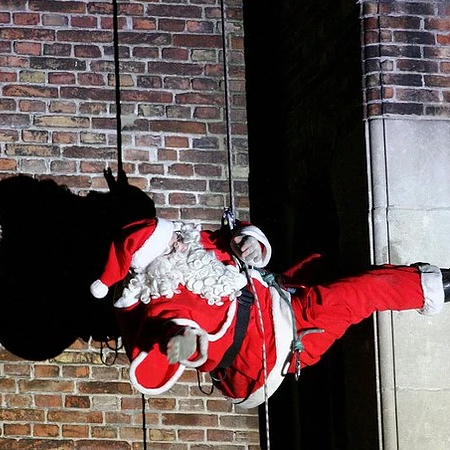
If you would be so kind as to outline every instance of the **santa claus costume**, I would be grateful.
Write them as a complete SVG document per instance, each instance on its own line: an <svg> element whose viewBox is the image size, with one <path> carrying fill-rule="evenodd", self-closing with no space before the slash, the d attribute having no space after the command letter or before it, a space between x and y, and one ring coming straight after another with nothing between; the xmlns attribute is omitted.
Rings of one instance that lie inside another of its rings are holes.
<svg viewBox="0 0 450 450"><path fill-rule="evenodd" d="M256 407L276 391L285 375L317 362L334 341L342 336L351 324L356 324L376 311L416 309L423 314L437 314L445 301L441 272L438 267L427 264L408 266L383 265L353 277L342 279L326 286L289 286L289 280L294 279L302 267L290 271L282 286L264 268L270 260L271 246L262 231L250 224L240 224L233 234L256 237L261 246L261 260L243 271L235 255L240 253L230 242L230 235L223 229L215 231L203 231L189 225L156 218L130 224L125 239L112 245L105 271L92 286L91 291L95 297L105 296L109 288L129 274L126 286L115 305L125 347L130 360L130 378L134 387L144 394L155 395L163 393L173 386L187 367L211 373L214 384L228 400L245 408ZM196 352L186 359L171 364L167 357L167 343L172 336L182 333L187 329L196 336ZM172 251L168 246L175 235L185 243L185 251Z"/></svg>

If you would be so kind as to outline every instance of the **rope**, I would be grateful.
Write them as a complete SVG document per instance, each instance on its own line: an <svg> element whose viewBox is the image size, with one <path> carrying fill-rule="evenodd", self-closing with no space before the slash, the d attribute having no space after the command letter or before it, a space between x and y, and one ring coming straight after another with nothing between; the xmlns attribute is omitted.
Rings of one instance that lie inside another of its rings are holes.
<svg viewBox="0 0 450 450"><path fill-rule="evenodd" d="M146 402L145 395L141 393L142 407L142 421L143 441L143 450L147 450L147 443L146 424Z"/></svg>
<svg viewBox="0 0 450 450"><path fill-rule="evenodd" d="M228 169L229 173L228 177L229 183L230 207L226 212L233 214L235 210L234 198L233 171L233 156L231 142L231 118L230 95L230 90L228 72L227 47L226 20L226 14L224 0L220 0L221 10L221 17L223 56L224 82L225 108L226 133L228 161ZM255 303L257 307L258 317L260 327L263 338L262 351L263 366L264 386L264 400L265 414L266 436L266 449L270 450L270 431L268 402L267 385L267 355L264 335L265 337L264 327L259 299L251 277L248 272L247 265L242 265L255 298Z"/></svg>
<svg viewBox="0 0 450 450"><path fill-rule="evenodd" d="M221 19L222 41L223 64L224 74L224 84L225 106L226 137L227 152L228 158L228 169L229 173L228 178L229 183L230 205L232 211L235 211L234 199L233 170L233 156L231 142L231 119L230 96L230 90L228 72L227 47L226 18L224 0L221 0Z"/></svg>
<svg viewBox="0 0 450 450"><path fill-rule="evenodd" d="M118 26L118 11L117 0L112 0L113 6L113 36L114 58L115 80L115 92L116 114L116 123L117 145L117 159L118 167L117 174L123 174L122 151L122 123L121 118L122 114L121 109L121 97L120 93L121 89L120 82L120 72L119 49Z"/></svg>
<svg viewBox="0 0 450 450"><path fill-rule="evenodd" d="M112 0L113 8L113 36L114 58L115 80L115 92L116 114L117 153L118 177L122 177L124 173L123 171L122 150L122 122L121 97L120 72L119 49L118 26L118 9L117 0ZM141 400L142 412L141 410L142 420L143 450L147 450L146 416L146 402L145 395L141 393ZM115 351L118 352L117 346Z"/></svg>
<svg viewBox="0 0 450 450"><path fill-rule="evenodd" d="M269 414L268 397L267 380L268 376L267 367L267 352L265 338L265 331L259 299L253 280L249 274L247 264L243 265L245 273L247 277L248 282L254 295L255 300L255 304L257 308L258 316L258 322L261 330L262 338L262 352L263 372L264 384L263 388L264 396L265 426L266 432L266 450L270 450L270 423Z"/></svg>

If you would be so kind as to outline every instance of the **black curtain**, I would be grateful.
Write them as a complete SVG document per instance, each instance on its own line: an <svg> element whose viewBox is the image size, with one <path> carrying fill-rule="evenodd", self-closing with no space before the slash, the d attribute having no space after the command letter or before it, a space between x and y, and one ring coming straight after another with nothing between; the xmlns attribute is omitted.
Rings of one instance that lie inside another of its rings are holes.
<svg viewBox="0 0 450 450"><path fill-rule="evenodd" d="M323 282L353 272L367 265L369 261L367 217L367 188L362 111L359 6L352 0L244 0L244 17L250 170L250 212L252 222L264 230L272 244L274 253L270 268L273 272L282 272L303 257L315 252L321 253L323 262L316 281ZM271 446L273 450L374 450L378 448L377 433L372 321L368 320L348 331L346 337L335 343L319 363L303 370L299 383L288 377L269 402ZM265 449L265 429L264 410L260 407L261 443Z"/></svg>

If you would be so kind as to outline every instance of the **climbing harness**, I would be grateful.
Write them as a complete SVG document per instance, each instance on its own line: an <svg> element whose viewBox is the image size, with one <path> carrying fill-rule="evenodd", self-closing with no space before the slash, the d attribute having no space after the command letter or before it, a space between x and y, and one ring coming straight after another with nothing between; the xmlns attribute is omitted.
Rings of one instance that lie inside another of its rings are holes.
<svg viewBox="0 0 450 450"><path fill-rule="evenodd" d="M254 303L254 295L247 287L241 288L241 295L235 300L238 302L236 314L236 323L233 341L232 345L227 350L215 370L225 369L231 365L239 351L247 331L252 306Z"/></svg>
<svg viewBox="0 0 450 450"><path fill-rule="evenodd" d="M280 296L288 306L291 316L293 338L291 342L291 352L284 365L282 374L286 375L293 357L295 357L295 370L294 374L296 382L299 379L301 370L300 358L300 354L304 349L302 339L305 335L313 333L323 333L325 330L316 328L307 329L297 333L295 318L291 303L285 292L276 280L276 276L274 274L262 269L256 269L260 273L263 280L270 286L275 288Z"/></svg>

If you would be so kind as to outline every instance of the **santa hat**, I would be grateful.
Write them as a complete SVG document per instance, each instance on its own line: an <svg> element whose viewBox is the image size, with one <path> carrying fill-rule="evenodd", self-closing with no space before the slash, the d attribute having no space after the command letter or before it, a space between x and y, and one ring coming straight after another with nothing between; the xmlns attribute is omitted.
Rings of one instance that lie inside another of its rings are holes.
<svg viewBox="0 0 450 450"><path fill-rule="evenodd" d="M128 225L123 229L125 238L112 243L104 270L99 279L92 283L90 289L93 296L97 298L102 298L106 296L110 287L125 278L130 268L135 270L139 270L143 269L157 257L161 255L167 247L173 235L174 229L174 223L163 218L145 219Z"/></svg>

